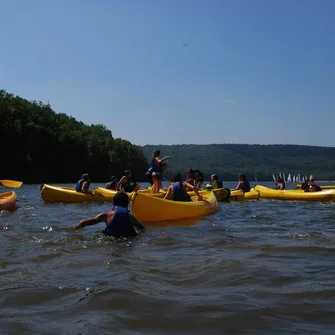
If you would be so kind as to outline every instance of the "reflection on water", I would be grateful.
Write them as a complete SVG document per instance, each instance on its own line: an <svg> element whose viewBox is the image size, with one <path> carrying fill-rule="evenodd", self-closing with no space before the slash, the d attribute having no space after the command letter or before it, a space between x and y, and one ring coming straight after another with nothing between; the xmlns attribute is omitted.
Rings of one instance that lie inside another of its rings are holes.
<svg viewBox="0 0 335 335"><path fill-rule="evenodd" d="M40 200L39 185L24 185L17 191L19 209L12 213L0 212L0 281L1 333L8 334L206 334L333 334L335 325L335 251L334 204L287 202L264 200L248 202L221 203L216 213L205 218L147 225L147 231L134 240L116 241L101 234L104 224L87 227L80 231L73 229L77 222L111 208L111 204L45 204ZM227 187L236 186L228 183Z"/></svg>

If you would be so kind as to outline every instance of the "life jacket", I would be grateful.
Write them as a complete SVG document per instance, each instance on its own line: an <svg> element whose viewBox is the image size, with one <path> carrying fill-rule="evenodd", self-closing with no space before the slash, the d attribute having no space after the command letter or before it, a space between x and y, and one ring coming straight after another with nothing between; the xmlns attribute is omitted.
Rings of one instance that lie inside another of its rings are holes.
<svg viewBox="0 0 335 335"><path fill-rule="evenodd" d="M75 188L77 192L82 192L82 185L85 180L84 179L80 179L76 184ZM89 189L90 184L87 180L88 186Z"/></svg>
<svg viewBox="0 0 335 335"><path fill-rule="evenodd" d="M322 188L318 185L311 181L307 181L307 185L308 183L309 187L311 187L315 188L316 191L322 191Z"/></svg>
<svg viewBox="0 0 335 335"><path fill-rule="evenodd" d="M250 188L251 189L249 181L244 181L243 184L242 188L241 188L243 192L250 192Z"/></svg>
<svg viewBox="0 0 335 335"><path fill-rule="evenodd" d="M112 181L108 183L105 188L108 189L115 190L115 189L117 185L116 181Z"/></svg>
<svg viewBox="0 0 335 335"><path fill-rule="evenodd" d="M173 199L174 201L187 202L191 201L191 199L190 197L185 190L182 182L177 182L173 183Z"/></svg>
<svg viewBox="0 0 335 335"><path fill-rule="evenodd" d="M112 236L116 238L124 237L125 238L136 236L138 235L134 227L132 222L132 218L129 212L121 213L116 212L114 215L110 215L107 221L107 226L103 232L104 234L108 236Z"/></svg>

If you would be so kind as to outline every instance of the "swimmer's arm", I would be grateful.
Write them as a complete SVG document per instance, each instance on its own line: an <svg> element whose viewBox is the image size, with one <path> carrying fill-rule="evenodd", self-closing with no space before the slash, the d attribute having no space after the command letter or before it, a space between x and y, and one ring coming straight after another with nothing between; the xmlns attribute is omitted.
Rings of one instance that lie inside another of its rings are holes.
<svg viewBox="0 0 335 335"><path fill-rule="evenodd" d="M107 222L107 213L101 213L95 217L80 221L76 226L76 229L84 228L86 226L93 225L105 221L103 222Z"/></svg>
<svg viewBox="0 0 335 335"><path fill-rule="evenodd" d="M134 217L132 217L132 222L135 227L141 230L145 230L145 226Z"/></svg>

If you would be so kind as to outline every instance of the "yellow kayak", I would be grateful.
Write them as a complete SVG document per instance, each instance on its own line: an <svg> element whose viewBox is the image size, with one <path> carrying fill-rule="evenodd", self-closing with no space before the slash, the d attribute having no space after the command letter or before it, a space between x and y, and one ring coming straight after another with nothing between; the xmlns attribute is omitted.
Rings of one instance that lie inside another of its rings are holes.
<svg viewBox="0 0 335 335"><path fill-rule="evenodd" d="M11 192L1 193L0 196L0 210L13 210L15 207L17 196L15 192L13 191L9 191Z"/></svg>
<svg viewBox="0 0 335 335"><path fill-rule="evenodd" d="M269 188L259 185L254 188L260 192L260 197L262 198L282 200L299 201L312 201L327 202L335 200L335 190L326 190L318 192L305 192L298 190L278 190Z"/></svg>
<svg viewBox="0 0 335 335"><path fill-rule="evenodd" d="M250 191L245 193L241 190L237 190L231 191L230 200L235 201L254 200L259 200L260 196L259 192L253 188L252 187Z"/></svg>
<svg viewBox="0 0 335 335"><path fill-rule="evenodd" d="M94 190L96 194L100 194L104 195L108 197L112 197L112 200L117 192L117 191L104 188L100 187L98 187ZM152 188L146 188L148 189L139 190L138 192L140 193L149 195L155 197L162 198L166 195L162 192L158 193L150 193L151 189ZM133 193L132 191L131 193L127 193L129 197L131 197Z"/></svg>
<svg viewBox="0 0 335 335"><path fill-rule="evenodd" d="M185 219L200 217L207 215L215 211L217 206L217 199L212 191L210 191L201 194L205 201L201 201L181 202L153 197L137 192L132 196L131 207L133 215L137 218L137 220L144 223Z"/></svg>
<svg viewBox="0 0 335 335"><path fill-rule="evenodd" d="M330 189L335 189L335 185L318 185L322 188L321 189L325 190ZM295 188L300 189L301 189L301 184L295 184Z"/></svg>
<svg viewBox="0 0 335 335"><path fill-rule="evenodd" d="M104 202L109 202L113 201L114 196L106 196L102 194L95 193L94 189L89 193L78 192L73 188L64 187L58 186L54 186L43 184L41 187L41 196L44 201L50 203L77 203L89 201Z"/></svg>
<svg viewBox="0 0 335 335"><path fill-rule="evenodd" d="M225 188L218 188L214 189L211 189L199 190L200 195L205 194L209 191L213 191L217 199L217 201L224 201L229 200L230 194L229 189ZM195 194L194 191L191 191L187 192L191 197L196 195Z"/></svg>

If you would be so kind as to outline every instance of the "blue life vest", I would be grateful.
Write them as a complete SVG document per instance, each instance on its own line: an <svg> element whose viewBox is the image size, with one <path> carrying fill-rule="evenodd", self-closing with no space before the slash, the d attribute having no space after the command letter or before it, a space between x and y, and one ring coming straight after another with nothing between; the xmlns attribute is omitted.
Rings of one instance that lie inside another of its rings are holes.
<svg viewBox="0 0 335 335"><path fill-rule="evenodd" d="M243 184L242 191L246 193L246 192L250 192L250 188L251 189L249 181L244 181Z"/></svg>
<svg viewBox="0 0 335 335"><path fill-rule="evenodd" d="M85 180L84 179L80 179L76 184L75 188L77 192L82 192L82 185ZM90 184L88 181L88 188Z"/></svg>
<svg viewBox="0 0 335 335"><path fill-rule="evenodd" d="M188 202L192 200L185 190L182 182L177 182L173 183L173 200L175 201Z"/></svg>
<svg viewBox="0 0 335 335"><path fill-rule="evenodd" d="M124 212L126 213L120 212L122 213L115 213L111 221L107 225L107 226L103 232L104 234L108 236L112 236L116 238L125 237L123 238L133 237L138 235L135 229L133 224L131 214L130 216L129 212Z"/></svg>
<svg viewBox="0 0 335 335"><path fill-rule="evenodd" d="M217 181L217 187L219 188L223 188L223 182L221 181Z"/></svg>

